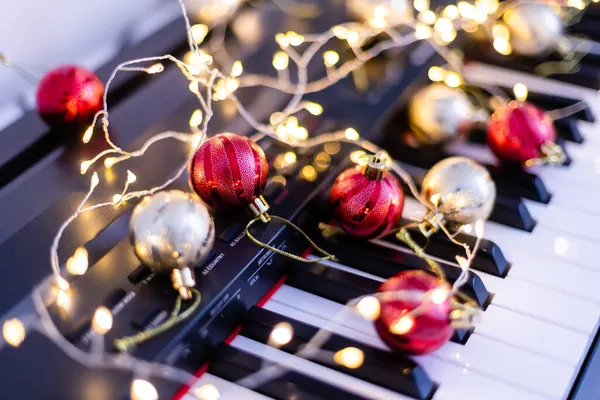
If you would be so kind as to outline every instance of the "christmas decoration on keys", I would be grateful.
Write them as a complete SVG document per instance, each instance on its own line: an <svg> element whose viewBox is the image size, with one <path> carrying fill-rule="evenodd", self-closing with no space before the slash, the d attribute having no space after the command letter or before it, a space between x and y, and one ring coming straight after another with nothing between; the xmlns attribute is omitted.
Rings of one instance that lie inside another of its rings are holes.
<svg viewBox="0 0 600 400"><path fill-rule="evenodd" d="M346 5L349 13L354 17L358 19L362 22L366 22L373 28L383 28L389 25L396 25L409 22L413 19L413 8L409 1L405 0L347 0Z"/></svg>
<svg viewBox="0 0 600 400"><path fill-rule="evenodd" d="M490 148L499 159L506 163L515 163L530 166L541 164L561 164L565 162L566 156L562 148L555 143L556 135L552 120L542 109L528 103L512 101L507 105L501 106L492 115L488 124L487 135L487 141Z"/></svg>
<svg viewBox="0 0 600 400"><path fill-rule="evenodd" d="M385 235L396 226L401 216L404 203L404 194L397 180L387 169L387 158L382 151L374 155L368 156L365 165L350 168L342 172L336 179L331 190L330 199L338 225L349 235L366 239Z"/></svg>
<svg viewBox="0 0 600 400"><path fill-rule="evenodd" d="M291 222L280 217L268 215L269 205L262 195L266 182L268 166L264 152L257 144L250 139L233 133L223 133L209 139L200 146L194 156L190 165L190 183L195 192L208 204L215 207L230 208L244 205L249 207L255 218L249 221L246 227L246 236L256 244L277 253L302 262L314 262L336 258L318 246L298 227ZM259 220L268 224L272 218L286 224L300 233L311 245L318 252L324 256L319 259L309 260L276 248L260 241L251 234L250 227Z"/></svg>

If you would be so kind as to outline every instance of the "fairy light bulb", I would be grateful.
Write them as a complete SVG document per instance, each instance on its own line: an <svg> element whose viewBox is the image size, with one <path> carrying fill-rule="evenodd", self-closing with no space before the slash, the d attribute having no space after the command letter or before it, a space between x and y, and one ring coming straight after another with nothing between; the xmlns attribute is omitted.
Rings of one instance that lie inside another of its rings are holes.
<svg viewBox="0 0 600 400"><path fill-rule="evenodd" d="M82 141L84 144L89 143L93 135L94 131L94 126L92 125L86 129L82 138Z"/></svg>
<svg viewBox="0 0 600 400"><path fill-rule="evenodd" d="M208 33L208 26L204 24L196 24L191 27L191 33L192 37L197 44L199 44L203 42L205 38Z"/></svg>
<svg viewBox="0 0 600 400"><path fill-rule="evenodd" d="M65 291L69 289L70 285L67 280L66 280L60 276L57 276L56 279L57 285L60 290Z"/></svg>
<svg viewBox="0 0 600 400"><path fill-rule="evenodd" d="M275 53L273 57L272 64L275 69L279 71L283 70L287 68L289 64L289 58L288 54L282 51L279 51Z"/></svg>
<svg viewBox="0 0 600 400"><path fill-rule="evenodd" d="M494 39L493 44L494 49L499 53L503 55L510 55L512 52L512 48L508 40L500 37L498 37Z"/></svg>
<svg viewBox="0 0 600 400"><path fill-rule="evenodd" d="M292 326L288 323L283 322L276 325L273 329L270 336L270 341L274 344L278 346L283 346L287 344L292 340L293 336L293 330Z"/></svg>
<svg viewBox="0 0 600 400"><path fill-rule="evenodd" d="M465 1L460 1L457 5L460 15L464 18L468 19L472 19L475 17L476 9L473 5Z"/></svg>
<svg viewBox="0 0 600 400"><path fill-rule="evenodd" d="M446 75L446 71L442 68L437 66L432 66L428 71L428 76L430 80L434 82L438 82L443 81Z"/></svg>
<svg viewBox="0 0 600 400"><path fill-rule="evenodd" d="M456 19L460 16L458 8L454 5L453 4L446 7L445 7L442 15L446 18L452 20Z"/></svg>
<svg viewBox="0 0 600 400"><path fill-rule="evenodd" d="M379 317L381 309L381 305L379 301L376 297L372 296L368 296L361 299L357 304L355 308L358 313L365 318L372 321L376 320Z"/></svg>
<svg viewBox="0 0 600 400"><path fill-rule="evenodd" d="M157 391L153 384L145 380L141 379L136 379L132 381L130 393L131 400L158 400L159 396Z"/></svg>
<svg viewBox="0 0 600 400"><path fill-rule="evenodd" d="M414 9L421 12L428 9L429 7L429 1L427 0L414 0L413 5Z"/></svg>
<svg viewBox="0 0 600 400"><path fill-rule="evenodd" d="M495 38L501 38L508 41L510 37L510 32L507 26L502 23L496 23L492 28L492 36Z"/></svg>
<svg viewBox="0 0 600 400"><path fill-rule="evenodd" d="M336 25L331 28L334 35L335 36L339 39L343 40L347 39L348 29L344 26L340 25Z"/></svg>
<svg viewBox="0 0 600 400"><path fill-rule="evenodd" d="M132 171L128 170L127 171L127 183L131 184L137 181L137 177Z"/></svg>
<svg viewBox="0 0 600 400"><path fill-rule="evenodd" d="M359 133L353 128L347 128L344 133L346 138L347 139L353 141L357 141L360 137Z"/></svg>
<svg viewBox="0 0 600 400"><path fill-rule="evenodd" d="M112 328L113 322L113 318L112 314L108 308L104 306L101 306L96 309L92 321L92 328L98 333L102 335L106 334Z"/></svg>
<svg viewBox="0 0 600 400"><path fill-rule="evenodd" d="M287 35L282 33L279 33L275 35L275 39L280 48L285 48L289 47L290 43L289 39Z"/></svg>
<svg viewBox="0 0 600 400"><path fill-rule="evenodd" d="M193 393L195 397L199 400L217 400L220 398L220 394L216 386L212 384L207 384L195 389Z"/></svg>
<svg viewBox="0 0 600 400"><path fill-rule="evenodd" d="M198 95L200 94L199 87L199 82L194 80L190 82L188 87L190 91L191 92L196 95Z"/></svg>
<svg viewBox="0 0 600 400"><path fill-rule="evenodd" d="M351 47L355 47L359 44L360 40L360 35L358 31L354 30L349 30L346 36L346 40Z"/></svg>
<svg viewBox="0 0 600 400"><path fill-rule="evenodd" d="M85 174L91 165L93 163L89 160L87 160L82 162L81 161L80 168L80 172L83 176Z"/></svg>
<svg viewBox="0 0 600 400"><path fill-rule="evenodd" d="M461 78L458 74L454 72L451 72L446 75L444 81L449 87L456 88L460 86L462 82Z"/></svg>
<svg viewBox="0 0 600 400"><path fill-rule="evenodd" d="M74 255L69 258L66 263L66 268L69 273L73 275L84 275L88 268L88 255L87 250L83 247L79 247L74 253Z"/></svg>
<svg viewBox="0 0 600 400"><path fill-rule="evenodd" d="M429 25L433 25L436 21L436 16L434 12L430 10L425 10L419 14L419 17L422 22Z"/></svg>
<svg viewBox="0 0 600 400"><path fill-rule="evenodd" d="M421 23L416 23L415 28L415 38L419 40L422 40L431 38L432 34L432 30L428 25Z"/></svg>
<svg viewBox="0 0 600 400"><path fill-rule="evenodd" d="M70 310L71 302L70 296L66 293L66 291L61 290L57 293L56 304L57 306L65 311L69 311Z"/></svg>
<svg viewBox="0 0 600 400"><path fill-rule="evenodd" d="M339 54L336 51L330 50L323 52L323 55L324 63L327 67L331 67L335 65L339 62L340 58Z"/></svg>
<svg viewBox="0 0 600 400"><path fill-rule="evenodd" d="M197 128L199 127L203 120L203 114L201 110L200 109L196 109L192 114L189 121L189 126L193 128Z"/></svg>
<svg viewBox="0 0 600 400"><path fill-rule="evenodd" d="M24 325L18 318L14 318L4 322L2 329L2 334L4 339L6 343L13 347L18 347L22 343L25 338L26 334L26 330Z"/></svg>
<svg viewBox="0 0 600 400"><path fill-rule="evenodd" d="M241 61L239 60L238 60L233 63L231 71L231 76L234 77L239 77L243 72L243 65Z"/></svg>
<svg viewBox="0 0 600 400"><path fill-rule="evenodd" d="M478 220L475 224L475 228L476 236L479 238L483 238L484 233L485 223L483 220Z"/></svg>
<svg viewBox="0 0 600 400"><path fill-rule="evenodd" d="M457 255L455 258L458 264L461 268L463 270L464 270L468 269L469 265L468 266L468 261L465 257Z"/></svg>
<svg viewBox="0 0 600 400"><path fill-rule="evenodd" d="M364 359L364 352L356 347L347 347L335 353L334 358L335 363L336 363L350 369L356 369L363 365Z"/></svg>
<svg viewBox="0 0 600 400"><path fill-rule="evenodd" d="M301 35L293 31L289 31L286 35L291 46L297 46L301 45L304 41L304 36Z"/></svg>
<svg viewBox="0 0 600 400"><path fill-rule="evenodd" d="M516 83L513 87L513 91L516 99L519 101L523 102L527 99L528 95L528 91L527 86L521 83Z"/></svg>
<svg viewBox="0 0 600 400"><path fill-rule="evenodd" d="M390 332L394 334L401 335L408 333L415 325L415 319L411 314L406 314L398 319L394 324L390 326Z"/></svg>
<svg viewBox="0 0 600 400"><path fill-rule="evenodd" d="M112 198L112 202L114 205L118 205L121 202L122 196L121 194L114 194Z"/></svg>
<svg viewBox="0 0 600 400"><path fill-rule="evenodd" d="M292 164L296 162L297 161L297 157L295 153L290 151L284 154L284 161L288 164Z"/></svg>
<svg viewBox="0 0 600 400"><path fill-rule="evenodd" d="M164 71L164 65L161 63L156 63L146 69L146 72L149 74L155 74L160 73Z"/></svg>
<svg viewBox="0 0 600 400"><path fill-rule="evenodd" d="M315 116L321 115L323 111L323 107L319 104L314 102L309 102L305 104L305 109L311 114Z"/></svg>
<svg viewBox="0 0 600 400"><path fill-rule="evenodd" d="M446 288L440 287L435 289L430 292L430 297L431 301L435 304L441 304L445 302L448 298L450 293Z"/></svg>

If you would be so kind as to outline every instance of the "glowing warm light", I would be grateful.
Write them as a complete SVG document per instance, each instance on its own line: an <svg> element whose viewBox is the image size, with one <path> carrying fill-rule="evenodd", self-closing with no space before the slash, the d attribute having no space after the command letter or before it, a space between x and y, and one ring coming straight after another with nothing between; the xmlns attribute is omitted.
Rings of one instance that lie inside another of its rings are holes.
<svg viewBox="0 0 600 400"><path fill-rule="evenodd" d="M432 302L436 304L441 304L445 302L448 298L450 293L446 288L439 287L431 291L430 296Z"/></svg>
<svg viewBox="0 0 600 400"><path fill-rule="evenodd" d="M287 129L291 129L292 130L298 128L299 124L298 118L292 115L291 117L290 115L286 121L285 125Z"/></svg>
<svg viewBox="0 0 600 400"><path fill-rule="evenodd" d="M513 87L513 92L517 100L522 102L526 100L528 96L528 89L525 84L520 83L516 83Z"/></svg>
<svg viewBox="0 0 600 400"><path fill-rule="evenodd" d="M241 61L238 60L233 63L230 76L231 75L233 77L239 77L243 72L243 65Z"/></svg>
<svg viewBox="0 0 600 400"><path fill-rule="evenodd" d="M465 1L460 1L457 5L460 14L463 18L472 19L475 17L476 11L476 7L471 4Z"/></svg>
<svg viewBox="0 0 600 400"><path fill-rule="evenodd" d="M453 26L452 22L448 19L444 18L440 18L435 22L434 29L437 31L442 34L449 31L453 30Z"/></svg>
<svg viewBox="0 0 600 400"><path fill-rule="evenodd" d="M427 39L431 37L432 35L432 30L428 25L421 23L416 23L415 28L415 37L420 40Z"/></svg>
<svg viewBox="0 0 600 400"><path fill-rule="evenodd" d="M429 7L429 1L427 0L414 0L413 5L416 10L421 12L428 9Z"/></svg>
<svg viewBox="0 0 600 400"><path fill-rule="evenodd" d="M194 149L198 148L200 145L202 141L204 135L200 132L193 135L192 140L192 145Z"/></svg>
<svg viewBox="0 0 600 400"><path fill-rule="evenodd" d="M327 67L331 67L335 65L339 62L340 57L338 53L337 52L332 50L329 50L325 52L324 51L323 56L324 62Z"/></svg>
<svg viewBox="0 0 600 400"><path fill-rule="evenodd" d="M84 143L88 143L91 139L94 132L94 126L90 126L85 130L84 134L82 138L82 142Z"/></svg>
<svg viewBox="0 0 600 400"><path fill-rule="evenodd" d="M305 109L311 114L316 116L321 115L323 111L323 107L319 104L314 102L309 102L305 104Z"/></svg>
<svg viewBox="0 0 600 400"><path fill-rule="evenodd" d="M200 109L196 109L192 114L189 121L189 126L193 128L195 128L199 127L203 120L203 114L201 110Z"/></svg>
<svg viewBox="0 0 600 400"><path fill-rule="evenodd" d="M25 338L26 334L26 330L24 325L18 318L14 318L4 322L2 329L2 333L3 337L7 344L13 347L18 347L22 343Z"/></svg>
<svg viewBox="0 0 600 400"><path fill-rule="evenodd" d="M192 37L197 44L202 43L208 33L208 29L207 25L203 24L196 24L191 27L191 33Z"/></svg>
<svg viewBox="0 0 600 400"><path fill-rule="evenodd" d="M97 173L98 172L94 172L91 179L91 186L90 184L92 191L99 183L99 177Z"/></svg>
<svg viewBox="0 0 600 400"><path fill-rule="evenodd" d="M57 293L56 304L56 305L65 311L69 311L71 303L69 295L65 292L65 291L61 290Z"/></svg>
<svg viewBox="0 0 600 400"><path fill-rule="evenodd" d="M291 164L296 162L297 161L297 157L295 153L291 151L284 153L284 159L286 163Z"/></svg>
<svg viewBox="0 0 600 400"><path fill-rule="evenodd" d="M350 155L350 158L352 162L359 165L363 163L364 157L366 154L366 152L362 150L355 150L357 151L353 151Z"/></svg>
<svg viewBox="0 0 600 400"><path fill-rule="evenodd" d="M564 237L557 237L555 240L554 246L554 250L556 254L561 255L566 253L569 249L569 244L568 240Z"/></svg>
<svg viewBox="0 0 600 400"><path fill-rule="evenodd" d="M435 23L437 18L434 12L430 10L425 10L419 14L420 19L423 23L431 25Z"/></svg>
<svg viewBox="0 0 600 400"><path fill-rule="evenodd" d="M113 204L117 205L121 201L122 197L122 195L120 194L114 194L112 198L112 200Z"/></svg>
<svg viewBox="0 0 600 400"><path fill-rule="evenodd" d="M294 129L290 132L293 137L298 140L303 141L307 139L308 137L308 130L304 127L299 127L295 129Z"/></svg>
<svg viewBox="0 0 600 400"><path fill-rule="evenodd" d="M415 320L413 316L409 314L406 314L398 319L390 328L390 332L394 334L401 335L408 333L415 325Z"/></svg>
<svg viewBox="0 0 600 400"><path fill-rule="evenodd" d="M493 44L494 49L499 53L503 55L510 55L512 51L512 48L508 40L507 40L503 38L499 37L494 39Z"/></svg>
<svg viewBox="0 0 600 400"><path fill-rule="evenodd" d="M217 400L220 398L220 394L216 386L212 384L206 384L194 390L194 394L198 400Z"/></svg>
<svg viewBox="0 0 600 400"><path fill-rule="evenodd" d="M377 319L380 315L381 307L379 300L373 296L366 296L359 301L355 308L360 315L369 320L373 321Z"/></svg>
<svg viewBox="0 0 600 400"><path fill-rule="evenodd" d="M88 268L88 255L87 250L83 247L78 247L75 252L73 256L68 259L66 263L66 268L69 273L73 275L84 275Z"/></svg>
<svg viewBox="0 0 600 400"><path fill-rule="evenodd" d="M348 29L345 27L341 25L336 25L331 28L333 33L338 39L345 40L347 37Z"/></svg>
<svg viewBox="0 0 600 400"><path fill-rule="evenodd" d="M127 181L129 184L134 183L137 179L136 175L131 171L129 170L127 170Z"/></svg>
<svg viewBox="0 0 600 400"><path fill-rule="evenodd" d="M81 162L80 167L80 172L82 175L85 174L91 165L93 163L89 160Z"/></svg>
<svg viewBox="0 0 600 400"><path fill-rule="evenodd" d="M508 27L505 25L501 23L495 23L492 29L492 36L495 38L500 38L504 39L508 41L510 37L510 33Z"/></svg>
<svg viewBox="0 0 600 400"><path fill-rule="evenodd" d="M333 155L338 154L341 149L341 145L337 142L329 142L331 143L327 143L324 145L324 149L328 154Z"/></svg>
<svg viewBox="0 0 600 400"><path fill-rule="evenodd" d="M360 136L358 132L353 128L347 128L344 133L347 140L355 141L359 140Z"/></svg>
<svg viewBox="0 0 600 400"><path fill-rule="evenodd" d="M300 176L304 179L310 182L312 182L316 180L318 176L318 174L315 168L311 165L307 165L302 168L302 169L300 173Z"/></svg>
<svg viewBox="0 0 600 400"><path fill-rule="evenodd" d="M475 228L476 236L479 238L483 238L484 233L485 223L483 220L477 220L475 224Z"/></svg>
<svg viewBox="0 0 600 400"><path fill-rule="evenodd" d="M283 346L287 344L292 340L293 336L293 330L292 326L288 323L283 322L276 325L272 331L270 337L271 342L278 346Z"/></svg>
<svg viewBox="0 0 600 400"><path fill-rule="evenodd" d="M449 87L453 87L454 88L458 87L462 84L462 80L460 76L456 73L455 72L451 72L446 75L444 81Z"/></svg>
<svg viewBox="0 0 600 400"><path fill-rule="evenodd" d="M358 45L360 41L360 35L358 31L354 30L349 30L346 35L346 39L348 43L351 47L354 47Z"/></svg>
<svg viewBox="0 0 600 400"><path fill-rule="evenodd" d="M279 112L275 112L270 116L269 121L271 125L277 125L282 122L284 115L283 113Z"/></svg>
<svg viewBox="0 0 600 400"><path fill-rule="evenodd" d="M184 56L184 63L191 66L196 67L206 64L209 65L213 63L213 57L209 54L202 50L197 51L191 51L187 52ZM199 72L198 70L194 72Z"/></svg>
<svg viewBox="0 0 600 400"><path fill-rule="evenodd" d="M289 64L289 58L288 54L282 51L279 51L274 54L272 63L274 68L279 71L283 70L287 68Z"/></svg>
<svg viewBox="0 0 600 400"><path fill-rule="evenodd" d="M200 94L199 89L199 82L194 80L190 82L188 87L190 91L191 92L196 95L198 95Z"/></svg>
<svg viewBox="0 0 600 400"><path fill-rule="evenodd" d="M459 12L458 8L454 5L448 5L444 10L442 15L446 18L453 20L458 18L459 16Z"/></svg>
<svg viewBox="0 0 600 400"><path fill-rule="evenodd" d="M225 88L231 93L238 89L240 84L239 80L237 79L227 79L225 83Z"/></svg>
<svg viewBox="0 0 600 400"><path fill-rule="evenodd" d="M275 35L275 39L278 44L281 48L287 48L290 44L288 37L284 34L283 33L279 33Z"/></svg>
<svg viewBox="0 0 600 400"><path fill-rule="evenodd" d="M428 76L431 81L436 82L438 82L443 81L446 75L446 71L443 68L436 66L432 66L428 71Z"/></svg>
<svg viewBox="0 0 600 400"><path fill-rule="evenodd" d="M109 309L104 306L99 306L96 310L93 317L92 324L92 328L97 332L101 334L105 334L112 328L113 322L113 318L112 314Z"/></svg>
<svg viewBox="0 0 600 400"><path fill-rule="evenodd" d="M290 45L294 46L298 46L304 42L304 36L301 35L293 31L289 31L286 35L288 39Z"/></svg>
<svg viewBox="0 0 600 400"><path fill-rule="evenodd" d="M455 258L457 261L457 262L463 271L464 270L468 269L469 265L468 261L465 257L457 255Z"/></svg>
<svg viewBox="0 0 600 400"><path fill-rule="evenodd" d="M433 194L430 198L430 202L437 207L438 206L441 199L441 194L439 193L435 193L437 194Z"/></svg>
<svg viewBox="0 0 600 400"><path fill-rule="evenodd" d="M58 285L59 289L64 291L68 290L70 286L68 282L63 278L61 276L57 276L56 280Z"/></svg>
<svg viewBox="0 0 600 400"><path fill-rule="evenodd" d="M160 73L164 71L164 65L161 63L156 63L146 69L146 72L149 74L155 74Z"/></svg>
<svg viewBox="0 0 600 400"><path fill-rule="evenodd" d="M357 348L353 347L347 347L335 353L334 357L334 361L338 364L343 366L347 368L354 369L359 368L363 364L364 360L364 355L363 351Z"/></svg>
<svg viewBox="0 0 600 400"><path fill-rule="evenodd" d="M579 10L584 10L586 6L586 3L582 0L568 0L567 3L568 6L575 8Z"/></svg>
<svg viewBox="0 0 600 400"><path fill-rule="evenodd" d="M155 387L149 382L145 380L139 379L135 379L132 383L130 393L131 400L158 400L159 396L157 391Z"/></svg>
<svg viewBox="0 0 600 400"><path fill-rule="evenodd" d="M116 163L116 159L113 157L107 157L104 161L104 166L108 169L109 169Z"/></svg>

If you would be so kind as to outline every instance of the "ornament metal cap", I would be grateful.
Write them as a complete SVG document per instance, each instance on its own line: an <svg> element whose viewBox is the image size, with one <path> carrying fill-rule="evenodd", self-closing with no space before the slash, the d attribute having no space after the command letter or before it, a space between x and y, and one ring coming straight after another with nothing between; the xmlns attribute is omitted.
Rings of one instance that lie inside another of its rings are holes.
<svg viewBox="0 0 600 400"><path fill-rule="evenodd" d="M195 286L195 280L193 271L190 268L186 267L181 269L173 269L171 273L171 277L174 289L178 291L181 297L186 300L190 299L192 296L191 290L189 290Z"/></svg>
<svg viewBox="0 0 600 400"><path fill-rule="evenodd" d="M261 194L253 200L249 205L250 209L256 217L259 217L262 222L265 223L270 222L271 218L268 213L270 207L268 203Z"/></svg>
<svg viewBox="0 0 600 400"><path fill-rule="evenodd" d="M380 151L372 155L368 156L367 161L363 169L363 173L366 178L373 180L380 180L387 169L387 157L385 153Z"/></svg>

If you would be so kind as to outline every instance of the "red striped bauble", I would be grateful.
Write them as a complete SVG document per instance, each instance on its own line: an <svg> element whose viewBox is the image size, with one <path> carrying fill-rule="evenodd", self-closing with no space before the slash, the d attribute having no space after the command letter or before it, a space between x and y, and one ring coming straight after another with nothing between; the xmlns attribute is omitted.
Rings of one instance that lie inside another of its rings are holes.
<svg viewBox="0 0 600 400"><path fill-rule="evenodd" d="M547 142L554 142L556 138L555 130L551 119L544 111L537 107L528 103L520 103L513 101L507 105L500 107L494 112L489 122L487 132L487 139L489 147L500 160L509 163L523 163L528 160L538 158L542 155L541 146Z"/></svg>
<svg viewBox="0 0 600 400"><path fill-rule="evenodd" d="M366 176L361 167L357 166L343 171L336 179L331 189L330 200L335 212L335 217L339 226L349 235L362 238L374 238L384 235L396 226L401 216L404 203L404 195L398 181L389 171L385 171L379 179L373 179Z"/></svg>
<svg viewBox="0 0 600 400"><path fill-rule="evenodd" d="M245 137L232 133L224 133L208 139L197 151L191 163L190 174L191 186L200 197L208 204L212 206L231 207L250 204L261 195L265 187L268 170L268 164L263 150L253 141Z"/></svg>

